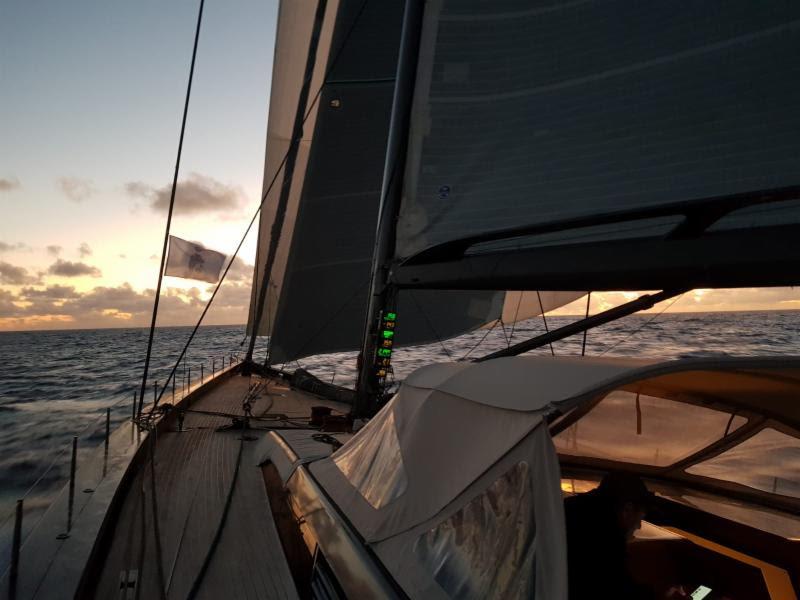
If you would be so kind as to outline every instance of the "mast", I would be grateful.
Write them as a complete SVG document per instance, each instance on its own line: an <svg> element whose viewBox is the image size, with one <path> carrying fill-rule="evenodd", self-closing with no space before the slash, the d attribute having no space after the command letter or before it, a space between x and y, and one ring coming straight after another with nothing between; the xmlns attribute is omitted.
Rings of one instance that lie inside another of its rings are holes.
<svg viewBox="0 0 800 600"><path fill-rule="evenodd" d="M390 263L394 255L395 237L395 227L402 194L409 126L416 75L424 7L424 0L406 0L403 20L395 86L384 170L377 229L372 261L369 295L360 355L356 402L352 412L356 416L367 415L374 411L374 405L380 386L375 370L378 333L382 313L393 308L389 304L395 297L394 287L387 285Z"/></svg>

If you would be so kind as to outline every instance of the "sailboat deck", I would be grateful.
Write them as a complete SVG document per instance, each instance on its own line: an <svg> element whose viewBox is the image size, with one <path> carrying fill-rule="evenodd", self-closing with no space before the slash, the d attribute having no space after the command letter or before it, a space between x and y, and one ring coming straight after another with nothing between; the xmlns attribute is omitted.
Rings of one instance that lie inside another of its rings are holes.
<svg viewBox="0 0 800 600"><path fill-rule="evenodd" d="M243 441L241 430L217 431L232 422L229 417L195 412L200 411L242 415L242 401L248 389L249 379L235 375L196 399L186 416L182 433L173 426L159 433L156 442L152 472L149 459L143 462L123 502L107 554L96 580L95 598L159 598L159 580L163 577L165 597L184 599L196 586L196 598L296 598L297 594L273 521L261 472L254 453L259 439L269 433L264 422L256 422ZM252 413L256 417L269 413L282 413L291 418L307 418L312 405L327 405L335 410L346 411L346 406L290 389L284 382L270 380L266 390L253 404ZM229 510L220 528L234 478ZM157 549L155 529L157 525L161 550ZM160 553L163 575L159 576L158 563Z"/></svg>

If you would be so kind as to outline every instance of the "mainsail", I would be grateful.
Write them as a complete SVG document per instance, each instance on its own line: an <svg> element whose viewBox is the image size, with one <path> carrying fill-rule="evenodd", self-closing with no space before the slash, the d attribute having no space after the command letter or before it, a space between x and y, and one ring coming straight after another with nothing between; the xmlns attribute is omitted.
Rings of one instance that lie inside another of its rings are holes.
<svg viewBox="0 0 800 600"><path fill-rule="evenodd" d="M492 288L498 284L558 285L555 289L588 289L588 283L648 290L667 279L739 285L783 285L792 269L781 245L797 236L800 159L800 62L785 59L800 54L800 3L790 2L763 4L739 0L731 2L551 2L546 5L515 1L448 0L425 3L403 199L398 226L397 255L406 258L422 251L414 270L399 268L395 283L457 289ZM709 238L709 244L660 244L665 239ZM772 235L752 229L784 226ZM628 245L627 240L654 240L653 244ZM525 234L524 226L538 227L538 235ZM736 270L736 261L752 261ZM538 247L542 252L517 252ZM472 240L461 247L453 241ZM603 270L589 281L587 274ZM432 273L425 265L438 264Z"/></svg>
<svg viewBox="0 0 800 600"><path fill-rule="evenodd" d="M264 184L266 190L278 171L278 181L269 193L261 220L256 271L254 275L249 331L257 320L257 334L270 336L270 361L275 364L314 354L359 348L366 308L396 70L403 3L375 3L347 0L319 4L311 0L300 3L282 1L279 15L275 67L272 86ZM395 308L401 316L400 344L409 345L442 340L502 318L507 303L520 320L543 312L501 291L417 291L400 292ZM310 115L301 127L302 137L293 163L281 159L292 155L291 140L301 110ZM545 312L581 296L582 292L544 297ZM270 282L264 286L263 275L273 244ZM323 12L323 20L313 18Z"/></svg>

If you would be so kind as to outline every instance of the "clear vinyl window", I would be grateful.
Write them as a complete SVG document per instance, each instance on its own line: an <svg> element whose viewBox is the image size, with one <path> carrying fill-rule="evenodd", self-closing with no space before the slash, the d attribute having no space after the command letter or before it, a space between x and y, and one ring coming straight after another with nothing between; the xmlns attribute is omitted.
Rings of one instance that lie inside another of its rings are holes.
<svg viewBox="0 0 800 600"><path fill-rule="evenodd" d="M407 480L396 430L393 410L390 404L380 413L357 435L332 456L333 461L349 481L373 508L378 509L386 505L401 495L407 487Z"/></svg>
<svg viewBox="0 0 800 600"><path fill-rule="evenodd" d="M736 446L712 458L687 468L687 473L703 476L744 485L762 491L800 499L800 439L770 428L765 428Z"/></svg>
<svg viewBox="0 0 800 600"><path fill-rule="evenodd" d="M421 535L415 544L414 551L423 566L431 572L438 585L452 598L533 598L535 579L535 527L529 465L525 462L520 462L464 507L434 528Z"/></svg>
<svg viewBox="0 0 800 600"><path fill-rule="evenodd" d="M668 466L701 450L748 422L745 418L721 411L688 403L675 401L617 389L605 397L585 415L569 427L554 437L555 446L560 454L593 457L617 461L656 466Z"/></svg>

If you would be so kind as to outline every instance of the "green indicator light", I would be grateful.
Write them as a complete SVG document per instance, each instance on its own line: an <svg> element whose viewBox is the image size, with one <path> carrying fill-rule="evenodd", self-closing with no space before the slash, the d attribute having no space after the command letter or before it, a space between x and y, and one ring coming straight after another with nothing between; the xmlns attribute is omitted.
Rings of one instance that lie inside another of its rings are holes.
<svg viewBox="0 0 800 600"><path fill-rule="evenodd" d="M394 331L388 330L383 330L382 333L384 339L389 339L393 338L394 334Z"/></svg>
<svg viewBox="0 0 800 600"><path fill-rule="evenodd" d="M379 348L378 351L378 356L383 357L390 357L393 351L389 348Z"/></svg>
<svg viewBox="0 0 800 600"><path fill-rule="evenodd" d="M395 312L388 312L384 315L384 319L388 321L395 321L397 316Z"/></svg>

